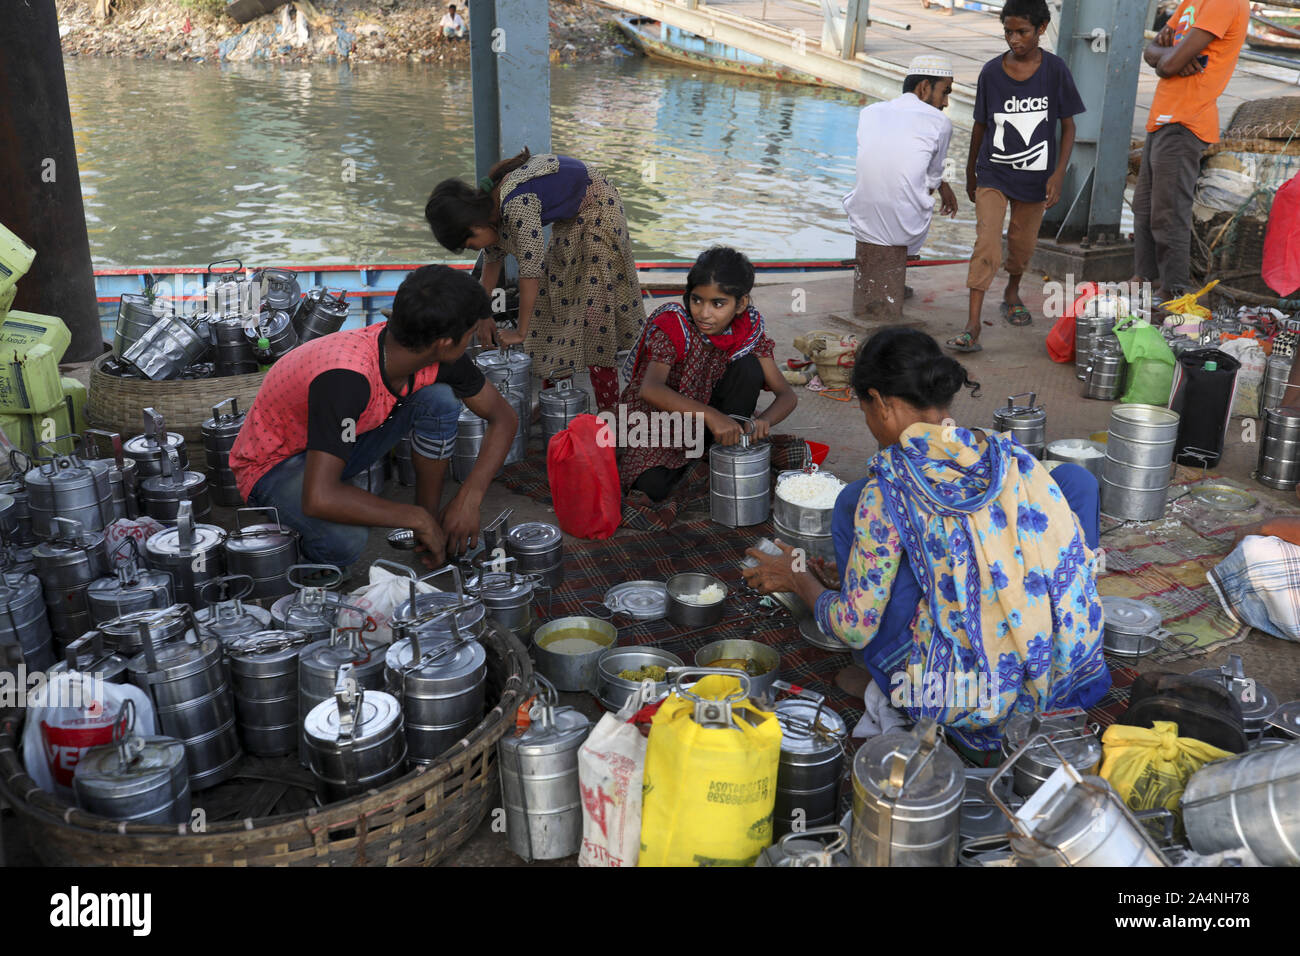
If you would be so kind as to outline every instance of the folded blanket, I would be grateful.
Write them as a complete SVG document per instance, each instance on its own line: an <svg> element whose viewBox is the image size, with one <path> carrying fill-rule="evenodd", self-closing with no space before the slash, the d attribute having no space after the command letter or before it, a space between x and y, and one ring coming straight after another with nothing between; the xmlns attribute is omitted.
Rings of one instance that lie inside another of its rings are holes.
<svg viewBox="0 0 1300 956"><path fill-rule="evenodd" d="M1288 641L1300 642L1300 548L1275 537L1249 535L1221 562L1208 572L1208 579L1227 614L1235 621Z"/></svg>

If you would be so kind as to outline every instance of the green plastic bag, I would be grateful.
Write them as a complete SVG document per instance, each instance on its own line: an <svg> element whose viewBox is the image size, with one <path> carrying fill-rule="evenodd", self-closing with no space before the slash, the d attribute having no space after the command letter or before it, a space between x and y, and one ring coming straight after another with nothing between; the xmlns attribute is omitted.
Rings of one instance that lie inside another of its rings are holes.
<svg viewBox="0 0 1300 956"><path fill-rule="evenodd" d="M1117 326L1116 333L1128 365L1126 387L1120 402L1166 406L1170 400L1176 363L1174 353L1158 329L1145 320L1131 319L1129 323Z"/></svg>

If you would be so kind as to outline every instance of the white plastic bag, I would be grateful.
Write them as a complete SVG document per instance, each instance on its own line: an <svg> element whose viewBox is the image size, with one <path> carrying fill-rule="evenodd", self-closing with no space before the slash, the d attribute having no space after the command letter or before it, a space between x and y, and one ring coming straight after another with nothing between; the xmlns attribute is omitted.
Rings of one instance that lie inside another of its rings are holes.
<svg viewBox="0 0 1300 956"><path fill-rule="evenodd" d="M130 548L123 548L118 552L118 548L125 539L130 538L134 540L138 549L137 554L141 555L145 554L145 542L153 535L165 530L164 526L153 517L142 515L136 519L120 518L115 520L108 525L104 532L107 550L113 557L114 565L124 562L130 554Z"/></svg>
<svg viewBox="0 0 1300 956"><path fill-rule="evenodd" d="M647 742L631 720L650 698L653 682L647 680L617 714L605 713L579 750L579 780L583 811L583 840L578 861L580 867L636 867L639 859L642 806L642 788Z"/></svg>
<svg viewBox="0 0 1300 956"><path fill-rule="evenodd" d="M1234 400L1231 415L1255 418L1258 414L1259 391L1265 371L1267 359L1261 346L1252 340L1243 338L1221 343L1218 348L1238 360L1240 364L1236 379Z"/></svg>
<svg viewBox="0 0 1300 956"><path fill-rule="evenodd" d="M372 565L369 570L369 584L349 594L346 602L359 608L376 622L376 631L367 636L367 642L392 643L390 620L393 612L399 604L409 600L412 580L409 576L391 572L378 565ZM415 582L416 593L423 594L437 590L427 583Z"/></svg>
<svg viewBox="0 0 1300 956"><path fill-rule="evenodd" d="M112 741L111 724L127 699L133 700L135 710L135 732L142 737L155 734L154 706L144 691L132 685L107 683L89 674L73 671L48 675L45 683L26 695L27 709L22 739L23 760L27 774L45 791L73 801L71 781L77 763L89 747L77 745L85 742L86 727L108 723L106 744Z"/></svg>

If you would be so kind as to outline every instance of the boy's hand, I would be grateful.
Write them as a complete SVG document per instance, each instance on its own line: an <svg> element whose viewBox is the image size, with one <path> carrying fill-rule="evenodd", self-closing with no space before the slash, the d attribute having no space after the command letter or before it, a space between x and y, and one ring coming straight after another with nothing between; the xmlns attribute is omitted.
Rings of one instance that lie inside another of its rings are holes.
<svg viewBox="0 0 1300 956"><path fill-rule="evenodd" d="M966 177L966 192L971 203L974 204L976 200L976 190L977 182L976 175L973 169L968 169Z"/></svg>
<svg viewBox="0 0 1300 956"><path fill-rule="evenodd" d="M1046 186L1046 199L1045 208L1051 208L1059 201L1061 194L1063 183L1063 169L1052 175L1048 180Z"/></svg>
<svg viewBox="0 0 1300 956"><path fill-rule="evenodd" d="M730 446L738 443L743 433L741 423L712 408L706 419L706 425L712 433L716 442L723 446Z"/></svg>
<svg viewBox="0 0 1300 956"><path fill-rule="evenodd" d="M1175 34L1173 28L1167 24L1158 33L1155 41L1157 45L1164 47L1170 47L1174 45Z"/></svg>
<svg viewBox="0 0 1300 956"><path fill-rule="evenodd" d="M957 199L951 188L947 182L941 182L938 189L941 200L940 215L953 216L956 214L958 207Z"/></svg>

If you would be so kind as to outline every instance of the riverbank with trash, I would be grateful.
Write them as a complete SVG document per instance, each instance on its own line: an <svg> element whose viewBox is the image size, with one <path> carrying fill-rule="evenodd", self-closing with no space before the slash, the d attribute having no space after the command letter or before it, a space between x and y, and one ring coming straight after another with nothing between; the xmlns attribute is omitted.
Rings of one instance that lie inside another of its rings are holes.
<svg viewBox="0 0 1300 956"><path fill-rule="evenodd" d="M442 7L405 0L292 3L243 25L226 15L197 10L180 0L120 0L106 20L96 15L102 5L88 0L59 0L57 4L64 56L115 57L191 62L437 62L469 65L469 42L443 38L435 12ZM608 23L608 11L589 0L550 0L550 57L557 62L588 61L620 56L619 36Z"/></svg>

